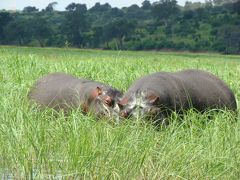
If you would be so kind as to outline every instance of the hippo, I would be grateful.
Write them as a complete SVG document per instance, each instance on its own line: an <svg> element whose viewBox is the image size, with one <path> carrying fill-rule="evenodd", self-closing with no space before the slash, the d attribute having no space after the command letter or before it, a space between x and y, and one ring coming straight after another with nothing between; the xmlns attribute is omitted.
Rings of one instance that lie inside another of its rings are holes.
<svg viewBox="0 0 240 180"><path fill-rule="evenodd" d="M74 77L70 75L63 73L53 73L46 75L37 80L33 87L30 91L28 95L29 99L36 102L39 105L52 108L58 111L62 110L65 112L67 112L73 108L79 108L85 113L91 112L98 117L111 117L114 113L118 115L118 107L116 103L122 95L120 91L108 85L98 82L81 78Z"/></svg>
<svg viewBox="0 0 240 180"><path fill-rule="evenodd" d="M221 79L210 73L205 71L192 69L189 69L176 72L161 72L150 74L135 81L123 96L118 104L120 108L120 116L125 118L130 116L137 117L147 117L159 123L166 120L166 119L172 112L176 112L182 114L183 112L192 108L200 112L212 109L222 109L226 108L233 111L237 109L236 99L232 91Z"/></svg>

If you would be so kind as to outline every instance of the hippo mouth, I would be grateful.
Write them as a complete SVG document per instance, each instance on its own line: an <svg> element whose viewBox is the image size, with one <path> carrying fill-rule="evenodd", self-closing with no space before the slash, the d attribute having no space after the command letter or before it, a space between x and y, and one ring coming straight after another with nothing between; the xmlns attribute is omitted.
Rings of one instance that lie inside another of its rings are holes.
<svg viewBox="0 0 240 180"><path fill-rule="evenodd" d="M117 104L118 103L112 102L111 104L107 103L103 100L101 96L98 96L94 101L93 108L94 106L94 110L99 118L107 117L108 118L112 118L116 119L116 122L120 121L119 120L119 115L120 109Z"/></svg>

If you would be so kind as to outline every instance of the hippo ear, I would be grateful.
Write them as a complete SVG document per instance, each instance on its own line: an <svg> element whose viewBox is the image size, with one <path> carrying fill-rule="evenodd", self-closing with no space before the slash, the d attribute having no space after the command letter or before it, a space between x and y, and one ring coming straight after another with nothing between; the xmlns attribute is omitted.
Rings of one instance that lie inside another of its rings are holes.
<svg viewBox="0 0 240 180"><path fill-rule="evenodd" d="M96 87L95 89L91 91L90 98L93 99L94 99L98 96L102 94L102 89L100 87Z"/></svg>
<svg viewBox="0 0 240 180"><path fill-rule="evenodd" d="M148 93L146 97L147 99L150 103L151 104L155 105L156 103L157 105L160 99L159 96L154 93L155 92L151 92L149 93Z"/></svg>
<svg viewBox="0 0 240 180"><path fill-rule="evenodd" d="M127 105L129 101L129 99L128 98L124 98L119 101L121 102L118 102L118 105L120 109L124 109L122 108Z"/></svg>

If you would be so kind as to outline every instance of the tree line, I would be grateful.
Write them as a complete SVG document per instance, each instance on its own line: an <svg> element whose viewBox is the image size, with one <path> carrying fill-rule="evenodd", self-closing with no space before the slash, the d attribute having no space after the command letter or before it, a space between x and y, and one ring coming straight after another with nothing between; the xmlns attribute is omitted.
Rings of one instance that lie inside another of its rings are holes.
<svg viewBox="0 0 240 180"><path fill-rule="evenodd" d="M45 8L40 10L33 6L28 6L20 11L12 11L0 10L0 44L7 45L33 46L94 48L111 49L136 50L178 50L201 51L212 51L226 53L240 53L240 0L206 0L205 3L194 3L187 1L184 6L177 5L177 0L160 0L152 3L148 0L144 0L140 6L134 4L128 7L119 8L113 7L107 3L103 4L97 3L92 7L88 9L86 4L72 3L67 6L64 11L55 11L56 2L52 2Z"/></svg>

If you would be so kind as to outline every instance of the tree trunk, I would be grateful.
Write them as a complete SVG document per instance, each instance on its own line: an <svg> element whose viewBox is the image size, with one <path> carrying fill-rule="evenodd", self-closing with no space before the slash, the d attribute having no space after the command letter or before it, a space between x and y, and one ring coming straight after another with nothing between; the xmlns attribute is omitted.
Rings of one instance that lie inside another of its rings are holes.
<svg viewBox="0 0 240 180"><path fill-rule="evenodd" d="M42 40L39 38L38 41L41 47L44 47L45 46Z"/></svg>
<svg viewBox="0 0 240 180"><path fill-rule="evenodd" d="M121 49L122 51L123 45L123 37L120 37L119 40L119 49Z"/></svg>

